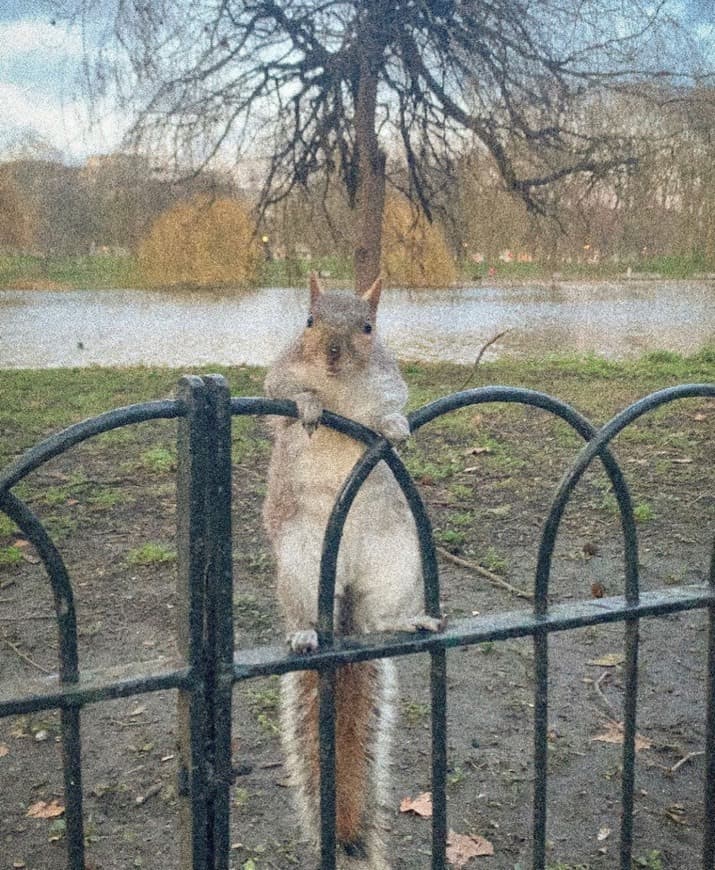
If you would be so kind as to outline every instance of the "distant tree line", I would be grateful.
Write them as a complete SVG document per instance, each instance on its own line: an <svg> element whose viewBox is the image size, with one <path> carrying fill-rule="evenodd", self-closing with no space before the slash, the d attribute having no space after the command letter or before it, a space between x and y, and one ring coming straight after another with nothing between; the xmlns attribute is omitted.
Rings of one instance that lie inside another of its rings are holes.
<svg viewBox="0 0 715 870"><path fill-rule="evenodd" d="M25 157L0 163L0 249L42 254L63 254L80 255L104 251L134 253L158 216L175 204L200 194L231 197L237 194L236 184L228 175L209 171L179 179L169 176L163 168L153 166L144 155L117 153L91 157L81 166L67 165L56 159Z"/></svg>
<svg viewBox="0 0 715 870"><path fill-rule="evenodd" d="M553 181L543 195L543 211L535 211L506 186L489 150L476 146L465 152L446 176L442 165L434 167L431 217L454 262L461 265L510 257L548 262L626 260L673 254L698 258L711 265L715 260L715 89L681 91L653 87L644 93L588 99L570 125L596 139L602 130L627 136L636 131L642 144L634 161L600 175L569 174ZM159 216L189 199L235 199L250 208L259 202L261 178L243 190L228 172L208 169L178 178L142 155L120 153L89 158L83 166L68 166L56 159L24 157L0 163L0 250L44 254L84 254L106 251L137 254ZM340 182L315 176L263 211L259 227L253 224L257 238L265 237L262 254L276 259L330 256L351 260L354 248L352 207ZM390 157L384 244L393 248L409 236L409 245L428 247L425 215L401 196L401 185L409 183L409 167L395 155ZM430 249L431 268L451 277L455 265L444 262L439 246ZM383 251L383 269L389 270L390 249Z"/></svg>

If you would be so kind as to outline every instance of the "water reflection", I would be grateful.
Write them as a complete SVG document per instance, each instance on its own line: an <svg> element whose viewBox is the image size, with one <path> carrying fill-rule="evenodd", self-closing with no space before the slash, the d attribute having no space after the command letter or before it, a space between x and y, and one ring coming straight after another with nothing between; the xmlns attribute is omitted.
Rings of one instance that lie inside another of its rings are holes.
<svg viewBox="0 0 715 870"><path fill-rule="evenodd" d="M387 290L380 311L380 331L400 358L472 363L482 343L506 328L510 332L487 352L487 357L563 352L591 352L613 358L623 358L657 348L689 353L715 340L715 287L705 282L660 282L637 283L562 283L498 288L486 286L439 291ZM288 336L301 328L306 313L307 291L269 288L237 294L133 291L0 291L0 367L42 367L143 364L182 367L212 363L265 365L274 358Z"/></svg>

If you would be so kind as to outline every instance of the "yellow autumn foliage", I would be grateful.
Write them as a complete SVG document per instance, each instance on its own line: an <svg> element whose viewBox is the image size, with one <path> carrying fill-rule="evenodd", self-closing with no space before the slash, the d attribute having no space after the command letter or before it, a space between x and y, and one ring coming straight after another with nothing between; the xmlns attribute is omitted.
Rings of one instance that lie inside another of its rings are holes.
<svg viewBox="0 0 715 870"><path fill-rule="evenodd" d="M382 257L382 274L389 285L405 287L441 287L450 285L457 280L457 268L452 254L441 230L435 223L430 223L422 212L418 211L405 200L392 196L386 201L383 222Z"/></svg>
<svg viewBox="0 0 715 870"><path fill-rule="evenodd" d="M139 270L144 282L150 286L174 286L178 285L202 287L221 286L244 286L255 282L262 255L259 243L254 237L254 226L245 208L235 199L210 197L203 195L173 206L155 220L147 236L140 245L138 253Z"/></svg>

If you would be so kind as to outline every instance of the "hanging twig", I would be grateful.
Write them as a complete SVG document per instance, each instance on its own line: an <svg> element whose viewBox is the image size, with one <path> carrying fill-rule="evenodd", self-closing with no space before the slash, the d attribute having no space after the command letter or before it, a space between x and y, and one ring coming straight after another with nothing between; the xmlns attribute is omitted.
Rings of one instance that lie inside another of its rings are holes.
<svg viewBox="0 0 715 870"><path fill-rule="evenodd" d="M514 586L496 574L490 571L477 563L466 560L454 555L442 547L436 546L436 550L441 556L459 566L473 571L486 579L493 585L509 592L517 597L529 600L533 600L533 593L525 591Z"/></svg>
<svg viewBox="0 0 715 870"><path fill-rule="evenodd" d="M474 363L464 382L456 391L460 391L465 389L473 377L485 351L497 341L509 332L509 330L503 330L492 337L481 347L477 355Z"/></svg>

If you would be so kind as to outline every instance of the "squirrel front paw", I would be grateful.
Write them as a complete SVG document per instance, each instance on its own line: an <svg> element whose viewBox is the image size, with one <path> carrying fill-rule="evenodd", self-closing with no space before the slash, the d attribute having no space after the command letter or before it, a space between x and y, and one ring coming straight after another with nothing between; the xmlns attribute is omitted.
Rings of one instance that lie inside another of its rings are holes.
<svg viewBox="0 0 715 870"><path fill-rule="evenodd" d="M294 399L298 412L299 418L310 436L316 429L323 410L322 406L318 398L314 393L306 391L295 396Z"/></svg>
<svg viewBox="0 0 715 870"><path fill-rule="evenodd" d="M407 418L401 414L397 413L394 413L383 416L380 420L378 428L381 433L392 443L401 443L407 440L410 435L410 427Z"/></svg>
<svg viewBox="0 0 715 870"><path fill-rule="evenodd" d="M292 652L302 654L316 651L318 648L318 638L315 630L302 630L288 633L286 641Z"/></svg>

